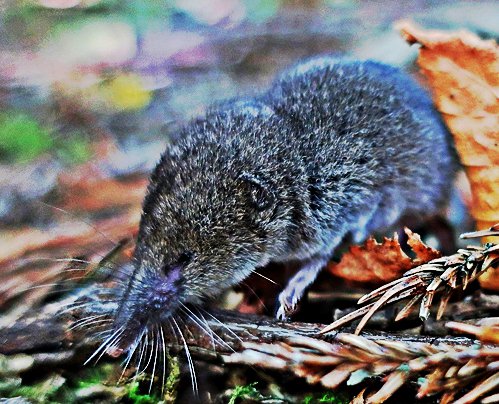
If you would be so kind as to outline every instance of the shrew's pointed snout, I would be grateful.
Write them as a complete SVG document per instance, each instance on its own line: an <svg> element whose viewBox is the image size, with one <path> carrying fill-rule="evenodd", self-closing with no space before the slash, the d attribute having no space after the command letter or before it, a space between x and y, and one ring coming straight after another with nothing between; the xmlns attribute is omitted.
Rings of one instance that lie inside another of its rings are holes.
<svg viewBox="0 0 499 404"><path fill-rule="evenodd" d="M124 350L128 348L136 342L152 325L161 323L174 313L178 306L180 301L182 290L182 281L180 268L174 267L163 273L154 272L141 274L137 271L136 276L131 279L127 289L123 296L114 321L114 331L119 332L121 336L117 345L119 349Z"/></svg>
<svg viewBox="0 0 499 404"><path fill-rule="evenodd" d="M179 267L168 268L170 269L165 273L156 275L151 281L151 286L147 291L146 295L147 295L145 304L149 306L151 317L161 318L172 313L175 309L179 300L181 292L181 272Z"/></svg>

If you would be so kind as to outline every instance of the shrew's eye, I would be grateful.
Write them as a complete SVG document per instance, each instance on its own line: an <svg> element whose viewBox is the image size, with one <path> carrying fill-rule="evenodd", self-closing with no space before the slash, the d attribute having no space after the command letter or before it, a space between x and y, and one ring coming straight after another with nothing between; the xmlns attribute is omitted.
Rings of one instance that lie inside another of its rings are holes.
<svg viewBox="0 0 499 404"><path fill-rule="evenodd" d="M254 208L259 211L263 211L269 208L273 205L274 201L274 195L271 191L268 185L257 176L253 174L245 172L238 177L243 183L248 193L249 199Z"/></svg>
<svg viewBox="0 0 499 404"><path fill-rule="evenodd" d="M178 270L186 266L192 261L194 257L194 253L190 251L186 251L179 255L177 259L172 262L165 263L162 268L163 274L167 275L174 270Z"/></svg>
<svg viewBox="0 0 499 404"><path fill-rule="evenodd" d="M184 266L182 265L186 265L191 262L194 257L194 253L190 251L184 251L179 257L177 261L178 264Z"/></svg>

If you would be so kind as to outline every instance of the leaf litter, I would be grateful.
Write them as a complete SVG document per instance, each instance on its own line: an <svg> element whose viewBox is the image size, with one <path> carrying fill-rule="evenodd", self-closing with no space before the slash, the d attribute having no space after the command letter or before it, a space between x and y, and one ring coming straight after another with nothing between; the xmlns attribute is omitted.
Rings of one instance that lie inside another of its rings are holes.
<svg viewBox="0 0 499 404"><path fill-rule="evenodd" d="M339 263L328 266L330 273L348 280L365 283L384 282L389 283L363 296L358 302L366 305L322 330L325 334L355 319L363 317L354 334L342 333L331 337L320 335L309 337L298 336L274 343L243 342L241 351L223 357L226 364L248 365L289 372L311 384L319 384L330 390L346 385L362 387L353 402L383 402L410 381L420 383L415 396L421 398L439 394L441 402L493 402L499 385L497 365L499 358L497 335L499 326L496 318L487 318L472 322L447 322L448 330L469 334L481 341L476 346L435 344L416 340L410 343L395 340L382 335L375 341L358 335L373 314L384 306L405 299L410 299L398 313L396 320L404 319L419 306L419 315L423 321L429 319L431 306L438 300L437 319L443 317L453 292L469 289L473 281L496 268L499 260L499 248L494 242L460 249L453 255L441 257L439 252L423 243L418 235L406 229L415 258L410 258L402 249L396 237L378 242L371 237L363 246L352 246ZM100 234L116 242L136 235L140 211L139 205L146 183L143 176L129 178L126 182L105 176L87 182L89 165L82 165L78 176L62 180L73 195L79 195L78 200L67 196L62 199L61 207L70 211L97 212L105 208L115 208L118 213L108 218L93 220L89 223L66 219L47 233L29 228L6 232L0 256L0 265L8 270L1 273L0 304L5 307L16 307L12 302L21 298L25 301L24 311L10 311L4 318L15 321L43 302L52 286L26 291L52 279L56 285L65 271L83 270L82 278L102 263L102 257L109 254L114 244L94 235ZM497 99L497 78L494 74L496 63L497 46L464 33L454 34L429 33L407 25L401 28L409 41L422 43L420 63L435 92L436 103L453 133L465 134L456 144L472 184L473 200L472 211L482 231L471 235L490 238L498 235L496 189L493 185L498 161L493 120ZM383 378L381 387L364 386L364 381L374 377ZM480 54L480 63L471 63L469 57ZM133 246L129 244L124 248L129 256ZM454 80L462 81L466 86L457 86ZM54 256L68 261L54 262ZM449 94L456 87L459 92ZM465 70L469 64L471 72Z"/></svg>

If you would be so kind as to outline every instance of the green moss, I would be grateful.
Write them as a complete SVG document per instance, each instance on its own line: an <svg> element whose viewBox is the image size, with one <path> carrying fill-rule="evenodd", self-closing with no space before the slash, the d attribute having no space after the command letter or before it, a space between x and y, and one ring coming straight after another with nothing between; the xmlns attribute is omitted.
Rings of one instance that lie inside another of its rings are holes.
<svg viewBox="0 0 499 404"><path fill-rule="evenodd" d="M134 404L151 404L156 403L160 400L154 395L144 394L140 394L139 389L139 383L137 382L133 382L129 384L128 397Z"/></svg>
<svg viewBox="0 0 499 404"><path fill-rule="evenodd" d="M235 404L238 399L253 399L257 400L265 398L258 390L255 386L258 384L255 382L247 385L241 386L236 386L233 391L230 397L229 404Z"/></svg>
<svg viewBox="0 0 499 404"><path fill-rule="evenodd" d="M180 369L178 357L168 355L167 359L169 366L169 374L166 380L164 388L164 393L163 397L166 402L172 402L172 403L176 401L178 384L180 380Z"/></svg>
<svg viewBox="0 0 499 404"><path fill-rule="evenodd" d="M92 155L91 147L89 142L82 134L74 133L57 138L52 136L52 132L38 123L34 118L22 112L9 111L4 113L0 114L0 158L12 163L28 163L46 152L54 152L65 164L80 164L90 159Z"/></svg>
<svg viewBox="0 0 499 404"><path fill-rule="evenodd" d="M99 366L86 370L83 375L83 378L77 382L78 388L85 388L90 387L101 384L109 380L110 380L116 369L116 365L103 363Z"/></svg>
<svg viewBox="0 0 499 404"><path fill-rule="evenodd" d="M350 400L343 395L344 394L336 393L326 393L319 399L319 403L327 403L344 404L348 403Z"/></svg>
<svg viewBox="0 0 499 404"><path fill-rule="evenodd" d="M22 383L22 379L19 377L4 377L0 378L0 397L12 396L11 395L12 391L20 387Z"/></svg>
<svg viewBox="0 0 499 404"><path fill-rule="evenodd" d="M9 395L11 397L16 397L20 396L31 400L37 403L48 403L56 401L56 396L67 381L64 378L56 374L41 382L28 386L20 386L11 391Z"/></svg>
<svg viewBox="0 0 499 404"><path fill-rule="evenodd" d="M331 392L327 392L320 395L309 395L304 398L302 403L305 404L330 403L328 404L345 404L350 402L350 399L346 395L342 393Z"/></svg>

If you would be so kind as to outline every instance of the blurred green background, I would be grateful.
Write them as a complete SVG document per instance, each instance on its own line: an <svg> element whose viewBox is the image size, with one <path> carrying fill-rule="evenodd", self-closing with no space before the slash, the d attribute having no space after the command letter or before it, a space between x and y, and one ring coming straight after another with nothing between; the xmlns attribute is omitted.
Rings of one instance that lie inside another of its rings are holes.
<svg viewBox="0 0 499 404"><path fill-rule="evenodd" d="M44 197L54 190L59 172L91 160L110 176L125 175L136 172L148 172L156 161L168 137L182 122L200 113L212 102L241 94L253 94L269 82L276 71L302 57L319 53L348 53L360 57L372 57L399 65L412 66L415 50L406 45L393 30L393 22L402 18L410 18L427 27L450 29L467 28L485 37L499 37L499 8L496 2L315 0L19 0L0 2L0 224L12 226L34 218L29 212L30 201ZM106 160L97 158L107 146ZM110 143L114 151L109 153Z"/></svg>

